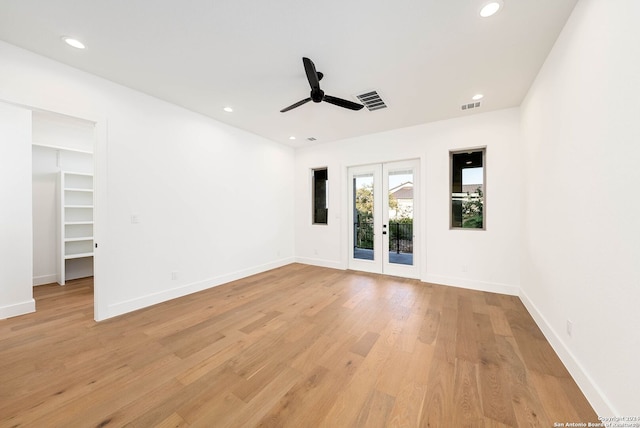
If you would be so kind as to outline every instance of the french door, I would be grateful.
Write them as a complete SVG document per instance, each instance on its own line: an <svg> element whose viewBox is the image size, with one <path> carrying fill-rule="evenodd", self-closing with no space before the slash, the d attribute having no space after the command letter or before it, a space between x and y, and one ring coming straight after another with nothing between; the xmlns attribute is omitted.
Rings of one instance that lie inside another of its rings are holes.
<svg viewBox="0 0 640 428"><path fill-rule="evenodd" d="M349 269L414 278L419 278L418 254L419 244L417 238L419 237L417 220L419 190L418 186L419 160L412 160L354 167L350 167L348 172L349 192Z"/></svg>

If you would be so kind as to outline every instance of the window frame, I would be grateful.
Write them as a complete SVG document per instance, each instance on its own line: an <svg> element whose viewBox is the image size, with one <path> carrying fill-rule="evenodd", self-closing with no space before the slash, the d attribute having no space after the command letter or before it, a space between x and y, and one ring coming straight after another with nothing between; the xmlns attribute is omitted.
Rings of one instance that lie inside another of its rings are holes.
<svg viewBox="0 0 640 428"><path fill-rule="evenodd" d="M328 167L324 166L326 167L311 168L310 172L311 172L311 225L318 225L325 226L329 224L329 186L328 171ZM325 205L325 222L320 222L316 221L316 211L317 213L316 204L316 171L324 171L326 175L325 182L325 195L324 199Z"/></svg>
<svg viewBox="0 0 640 428"><path fill-rule="evenodd" d="M480 146L463 149L449 150L449 191L448 195L449 217L449 230L487 231L487 182L486 178L487 174L487 146ZM483 193L482 214L482 227L470 227L454 226L453 223L453 167L453 159L454 155L468 153L470 154L476 152L482 152L482 158L483 178L482 189Z"/></svg>

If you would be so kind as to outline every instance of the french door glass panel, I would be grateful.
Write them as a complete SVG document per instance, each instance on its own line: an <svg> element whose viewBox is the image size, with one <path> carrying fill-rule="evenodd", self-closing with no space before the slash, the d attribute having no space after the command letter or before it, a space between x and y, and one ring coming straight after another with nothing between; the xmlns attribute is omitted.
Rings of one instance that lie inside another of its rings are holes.
<svg viewBox="0 0 640 428"><path fill-rule="evenodd" d="M382 259L382 236L379 232L382 225L382 217L378 214L383 211L382 199L378 195L382 186L380 165L371 165L367 166L349 168L350 215L350 224L349 243L350 247L349 258L349 266L353 269L376 273L381 271Z"/></svg>
<svg viewBox="0 0 640 428"><path fill-rule="evenodd" d="M414 196L413 198L414 174L413 169L408 169L390 170L387 167L384 176L387 181L388 192L386 193L387 197L387 210L388 222L383 223L383 228L386 223L388 230L386 254L388 255L388 263L407 265L413 265L413 233L414 211Z"/></svg>
<svg viewBox="0 0 640 428"><path fill-rule="evenodd" d="M354 202L353 213L354 217L353 232L354 236L353 257L357 259L368 260L375 260L374 253L375 248L374 235L374 173L363 173L365 174L355 175L352 180L353 186Z"/></svg>

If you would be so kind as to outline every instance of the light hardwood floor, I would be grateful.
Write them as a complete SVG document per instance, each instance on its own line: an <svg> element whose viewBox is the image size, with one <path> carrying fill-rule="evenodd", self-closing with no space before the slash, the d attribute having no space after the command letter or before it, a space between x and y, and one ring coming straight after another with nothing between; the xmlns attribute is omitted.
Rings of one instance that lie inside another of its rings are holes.
<svg viewBox="0 0 640 428"><path fill-rule="evenodd" d="M0 427L103 427L107 426L158 427L249 427L253 426L330 427L434 427L553 426L554 422L598 422L594 412L518 298L423 283L410 280L294 264L99 323L93 322L92 280L77 280L64 287L49 285L36 287L37 313L0 321Z"/></svg>

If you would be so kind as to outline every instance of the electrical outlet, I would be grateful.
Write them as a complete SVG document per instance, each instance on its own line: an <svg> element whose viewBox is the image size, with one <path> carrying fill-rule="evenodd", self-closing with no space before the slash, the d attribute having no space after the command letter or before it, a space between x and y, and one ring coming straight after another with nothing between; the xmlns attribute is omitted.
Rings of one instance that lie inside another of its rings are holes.
<svg viewBox="0 0 640 428"><path fill-rule="evenodd" d="M571 320L567 319L566 322L566 331L568 336L571 337L572 337L573 329L573 323Z"/></svg>
<svg viewBox="0 0 640 428"><path fill-rule="evenodd" d="M171 274L171 279L173 280L177 280L178 278L178 272L176 271L172 271Z"/></svg>
<svg viewBox="0 0 640 428"><path fill-rule="evenodd" d="M464 273L468 272L469 268L468 265L464 264L463 264L461 268L462 272L466 272Z"/></svg>

